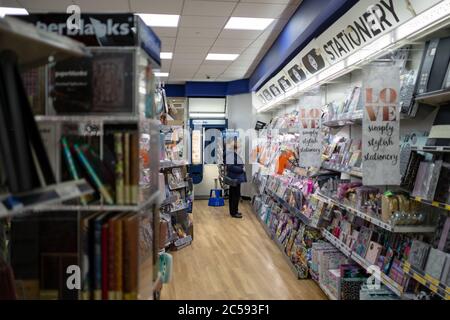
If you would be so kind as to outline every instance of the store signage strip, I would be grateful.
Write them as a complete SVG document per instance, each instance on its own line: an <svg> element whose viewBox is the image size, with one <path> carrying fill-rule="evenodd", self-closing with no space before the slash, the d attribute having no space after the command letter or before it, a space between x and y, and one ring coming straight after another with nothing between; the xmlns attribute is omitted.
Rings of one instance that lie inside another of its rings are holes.
<svg viewBox="0 0 450 320"><path fill-rule="evenodd" d="M440 2L439 0L431 0L424 3L417 0L407 1L382 0L378 1L370 0L361 0L322 34L311 42L290 62L275 76L264 85L253 97L253 105L260 111L265 110L284 100L312 84L317 83L358 62L391 44L392 40L390 33L409 20L414 17L413 13L419 14ZM399 32L403 38L409 35ZM381 38L387 41L375 41ZM398 36L395 40L401 40Z"/></svg>

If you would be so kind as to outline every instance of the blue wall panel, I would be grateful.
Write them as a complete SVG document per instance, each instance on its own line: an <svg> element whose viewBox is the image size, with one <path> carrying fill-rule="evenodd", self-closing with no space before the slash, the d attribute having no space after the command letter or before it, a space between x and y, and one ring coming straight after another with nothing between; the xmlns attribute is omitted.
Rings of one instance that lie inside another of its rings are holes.
<svg viewBox="0 0 450 320"><path fill-rule="evenodd" d="M228 95L233 95L247 93L249 92L249 79L242 79L234 81L226 82L188 82L184 85L171 85L169 84L165 86L166 94L169 97L224 97Z"/></svg>

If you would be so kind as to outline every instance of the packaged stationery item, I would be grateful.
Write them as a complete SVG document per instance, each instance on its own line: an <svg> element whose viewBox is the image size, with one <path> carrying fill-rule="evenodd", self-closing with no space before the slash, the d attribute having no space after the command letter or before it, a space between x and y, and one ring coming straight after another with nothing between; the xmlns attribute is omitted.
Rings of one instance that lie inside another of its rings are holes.
<svg viewBox="0 0 450 320"><path fill-rule="evenodd" d="M413 266L419 269L419 270L423 270L427 259L430 248L430 245L421 241L417 240L413 240L411 246L411 247L408 258L408 262Z"/></svg>
<svg viewBox="0 0 450 320"><path fill-rule="evenodd" d="M359 234L355 244L354 247L355 252L362 257L365 257L366 253L368 249L372 234L372 230L366 227L362 226L359 232Z"/></svg>
<svg viewBox="0 0 450 320"><path fill-rule="evenodd" d="M434 162L421 162L418 171L412 196L421 198L425 200L433 200L435 191L437 185L442 164L442 159Z"/></svg>
<svg viewBox="0 0 450 320"><path fill-rule="evenodd" d="M429 275L435 279L440 279L444 268L447 256L447 254L437 249L431 247L428 257L425 269L425 273Z"/></svg>
<svg viewBox="0 0 450 320"><path fill-rule="evenodd" d="M379 244L371 240L365 257L367 261L368 261L372 264L375 265L378 260L380 254L383 247Z"/></svg>

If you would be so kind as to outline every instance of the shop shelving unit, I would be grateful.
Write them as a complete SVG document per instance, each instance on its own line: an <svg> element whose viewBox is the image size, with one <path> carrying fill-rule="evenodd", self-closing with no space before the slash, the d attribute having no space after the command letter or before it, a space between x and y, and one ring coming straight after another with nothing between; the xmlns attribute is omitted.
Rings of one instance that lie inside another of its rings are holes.
<svg viewBox="0 0 450 320"><path fill-rule="evenodd" d="M9 215L31 210L43 215L54 214L76 220L78 238L80 237L81 228L80 223L82 218L92 213L102 212L109 213L132 212L138 217L139 225L137 248L138 258L136 269L132 271L137 277L136 299L150 300L160 294L154 290L161 290L161 279L159 273L158 241L159 235L159 207L160 199L158 187L159 158L155 150L159 150L159 123L156 119L156 110L154 102L148 108L148 101L153 98L154 82L152 69L159 64L147 52L144 45L102 48L96 47L87 48L83 45L66 37L40 30L30 24L10 18L0 20L0 48L16 49L20 54L19 59L23 65L32 67L50 62L47 72L56 63L65 58L89 57L93 52L111 52L132 56L132 90L130 94L133 104L130 112L118 114L95 114L87 112L81 115L61 115L52 110L51 100L47 97L45 115L37 115L35 118L39 125L49 125L55 127L56 142L64 132L60 129L67 124L78 127L80 135L91 134L98 136L102 147L104 136L104 127L110 125L125 125L135 128L139 137L136 148L141 153L147 153L150 160L146 166L142 163L139 156L133 160L139 169L138 202L134 204L118 205L107 205L102 200L84 205L79 202L66 201L93 192L92 187L84 181L61 182L55 186L50 186L41 190L33 191L33 195L48 194L55 196L32 205L6 212ZM58 179L63 163L61 148L57 142L55 169ZM82 266L81 244L78 239L78 265ZM99 130L93 133L85 129L92 125ZM72 297L83 299L81 292ZM17 222L25 221L29 216L23 216ZM40 297L23 295L24 298L38 298ZM0 205L0 217L5 214ZM40 268L34 264L28 268ZM22 281L19 273L18 284ZM144 26L136 21L140 28ZM100 157L104 156L100 149ZM139 37L139 41L146 41Z"/></svg>
<svg viewBox="0 0 450 320"><path fill-rule="evenodd" d="M431 233L436 230L436 226L424 226L420 225L416 226L415 225L407 226L394 226L368 214L349 205L343 203L329 196L318 193L312 196L317 198L317 199L330 205L334 205L353 213L357 216L381 228L391 232L398 233Z"/></svg>

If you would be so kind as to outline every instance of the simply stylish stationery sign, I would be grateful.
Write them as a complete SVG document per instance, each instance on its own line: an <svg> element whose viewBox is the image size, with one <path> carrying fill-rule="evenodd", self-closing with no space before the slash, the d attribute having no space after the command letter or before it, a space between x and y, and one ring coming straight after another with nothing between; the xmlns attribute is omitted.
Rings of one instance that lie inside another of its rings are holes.
<svg viewBox="0 0 450 320"><path fill-rule="evenodd" d="M399 123L400 119L399 106L399 87L400 81L398 68L393 66L382 66L372 65L364 69L363 74L364 113L362 133L363 171L363 185L400 185L400 172Z"/></svg>
<svg viewBox="0 0 450 320"><path fill-rule="evenodd" d="M299 108L299 125L300 129L299 162L300 166L305 168L313 166L319 166L321 162L322 141L321 128L321 108L322 100L320 94L309 96L307 95L301 98Z"/></svg>

